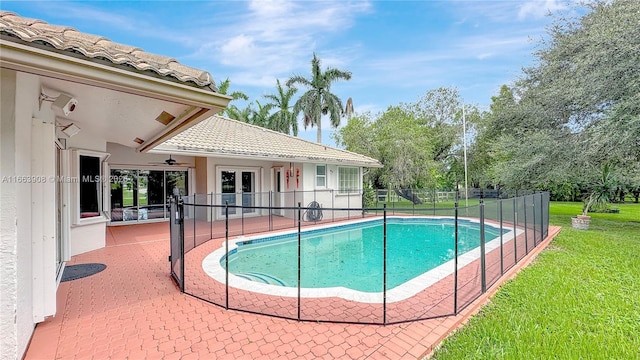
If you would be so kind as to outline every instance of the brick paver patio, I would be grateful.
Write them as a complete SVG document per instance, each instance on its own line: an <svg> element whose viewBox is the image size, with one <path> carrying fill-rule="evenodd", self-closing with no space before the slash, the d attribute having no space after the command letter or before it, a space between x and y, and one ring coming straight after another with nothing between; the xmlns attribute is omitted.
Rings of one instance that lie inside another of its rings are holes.
<svg viewBox="0 0 640 360"><path fill-rule="evenodd" d="M92 276L60 284L58 291L58 310L56 316L37 326L26 356L26 360L37 359L319 359L415 359L424 357L452 331L462 324L486 302L504 280L512 277L541 251L559 231L560 227L550 227L548 238L514 267L486 293L457 315L416 322L385 326L303 322L225 310L219 307L180 292L169 275L169 228L167 222L131 226L111 227L107 228L107 247L73 257L68 265L93 262L107 264L107 270Z"/></svg>

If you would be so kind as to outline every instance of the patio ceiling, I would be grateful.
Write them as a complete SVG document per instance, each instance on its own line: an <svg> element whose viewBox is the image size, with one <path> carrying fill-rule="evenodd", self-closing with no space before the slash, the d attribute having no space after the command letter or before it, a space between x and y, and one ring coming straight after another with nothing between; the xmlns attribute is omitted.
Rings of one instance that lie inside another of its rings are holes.
<svg viewBox="0 0 640 360"><path fill-rule="evenodd" d="M59 125L63 126L73 122L83 131L106 139L107 142L111 142L135 148L141 146L135 139L146 141L152 140L168 127L155 119L164 112L177 119L183 113L194 112L198 108L176 102L171 102L134 94L127 93L74 82L46 77L42 77L41 82L44 94L56 96L63 92L70 95L79 101L74 111L66 116L57 118ZM44 102L42 106L50 106L50 103Z"/></svg>

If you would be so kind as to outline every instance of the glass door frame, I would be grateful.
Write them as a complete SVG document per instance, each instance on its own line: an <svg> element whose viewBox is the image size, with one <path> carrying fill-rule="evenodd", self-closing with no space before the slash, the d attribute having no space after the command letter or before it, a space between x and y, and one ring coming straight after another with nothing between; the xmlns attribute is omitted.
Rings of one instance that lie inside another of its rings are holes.
<svg viewBox="0 0 640 360"><path fill-rule="evenodd" d="M271 205L275 208L278 207L282 207L284 203L283 191L284 173L284 167L282 166L272 167L272 196L273 196ZM280 209L273 209L272 214L280 216L283 216L283 211Z"/></svg>
<svg viewBox="0 0 640 360"><path fill-rule="evenodd" d="M135 172L135 179L134 183L138 191L140 186L139 181L141 171L163 171L163 193L164 205L154 204L157 207L162 206L164 217L141 219L138 213L141 207L146 208L152 205L141 205L138 198L135 206L137 219L125 221L123 216L123 220L113 221L112 218L108 225L117 225L115 226L143 223L167 221L169 218L167 197L170 195L166 187L167 173L173 171L184 172L186 175L186 181L185 186L187 187L186 191L188 192L191 185L191 175L188 167L182 166L155 166L133 165L129 164L125 165L117 164L109 164L107 173L110 179L109 187L115 178L111 175L112 170L127 170ZM112 199L110 194L107 198L109 199L108 208L110 215L112 210ZM186 193L182 195L187 195Z"/></svg>
<svg viewBox="0 0 640 360"><path fill-rule="evenodd" d="M69 162L68 152L64 143L56 139L53 146L55 153L55 198L56 220L56 283L60 282L66 262L70 259L69 231L70 215L68 211L68 199L64 198L68 195L68 184L60 180L65 177Z"/></svg>
<svg viewBox="0 0 640 360"><path fill-rule="evenodd" d="M216 168L216 188L218 204L224 205L225 198L222 187L222 172L235 172L235 204L244 204L247 196L253 196L253 206L260 206L259 190L261 185L262 168L258 167L241 167L221 166ZM243 173L253 173L253 191L249 192L243 192ZM238 218L244 216L258 216L261 212L255 209L244 209L249 211L248 212L238 211L235 212L229 211L229 218ZM225 211L224 207L221 207L218 212L217 217L222 220L225 216Z"/></svg>

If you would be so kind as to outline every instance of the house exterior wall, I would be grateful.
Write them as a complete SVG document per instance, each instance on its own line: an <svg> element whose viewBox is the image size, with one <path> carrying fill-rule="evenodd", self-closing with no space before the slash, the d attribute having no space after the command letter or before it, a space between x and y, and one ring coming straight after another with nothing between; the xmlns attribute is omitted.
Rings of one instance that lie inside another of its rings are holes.
<svg viewBox="0 0 640 360"><path fill-rule="evenodd" d="M359 182L360 190L347 194L339 194L338 171L339 166L334 164L313 163L304 164L304 187L303 206L307 206L314 201L318 203L323 208L339 208L343 209L350 208L362 208L362 197L361 193L362 179L362 168L358 166ZM355 211L337 210L329 213L325 211L323 214L324 218L330 217L334 218L353 217L362 213ZM316 169L317 165L326 165L326 186L317 186L317 171ZM346 166L353 168L355 166Z"/></svg>
<svg viewBox="0 0 640 360"><path fill-rule="evenodd" d="M56 284L55 217L55 182L48 177L55 175L54 125L55 115L47 108L39 109L40 82L38 76L1 69L2 104L0 131L2 142L0 149L0 165L2 180L0 187L0 255L3 266L0 271L0 288L2 295L0 302L0 328L2 332L0 351L0 358L20 358L25 351L36 323L55 313Z"/></svg>
<svg viewBox="0 0 640 360"><path fill-rule="evenodd" d="M209 178L207 175L207 158L199 157L195 157L195 167L196 177L195 192L199 194L204 194L208 193L209 184L208 182ZM212 176L211 178L212 182L213 180Z"/></svg>
<svg viewBox="0 0 640 360"><path fill-rule="evenodd" d="M214 194L213 203L219 205L225 203L221 194L220 174L221 170L248 170L255 171L257 175L256 206L277 206L295 208L299 203L304 207L308 206L311 202L316 201L324 208L362 208L362 196L360 191L349 194L338 194L338 166L331 164L321 164L326 166L326 186L322 187L316 186L316 163L296 163L256 160L207 157L205 158L196 158L197 194ZM361 213L347 210L327 213L327 217L351 217L356 216ZM276 194L276 185L275 174L278 169L281 174L281 195ZM293 218L297 217L297 211L293 209L288 209L281 212L282 216ZM207 197L198 196L197 201L211 203L211 195ZM218 211L213 215L213 219L223 219L222 211ZM259 210L253 215L268 215L268 210ZM206 216L208 220L212 214L201 212L201 216ZM358 167L359 174L360 184L362 179L362 169ZM275 196L279 196L279 201L274 200ZM272 197L270 202L268 196Z"/></svg>
<svg viewBox="0 0 640 360"><path fill-rule="evenodd" d="M106 224L108 220L106 218L79 220L79 185L77 181L69 183L70 197L71 200L70 207L71 226L70 231L70 255L72 256L104 247L106 243ZM97 135L91 133L91 129L83 129L76 135L67 140L67 149L70 149L70 160L68 166L70 178L80 180L79 165L79 156L82 154L108 154L106 140ZM103 193L106 188L103 183ZM109 174L101 174L105 176Z"/></svg>
<svg viewBox="0 0 640 360"><path fill-rule="evenodd" d="M2 264L0 270L0 330L4 335L0 338L0 358L16 358L18 353L24 352L24 335L18 337L18 327L23 325L25 316L17 313L18 293L18 232L17 223L18 185L13 183L2 181L0 185L0 260ZM2 177L16 175L16 123L15 119L16 73L11 71L0 70L0 90L2 94L0 112L0 168Z"/></svg>

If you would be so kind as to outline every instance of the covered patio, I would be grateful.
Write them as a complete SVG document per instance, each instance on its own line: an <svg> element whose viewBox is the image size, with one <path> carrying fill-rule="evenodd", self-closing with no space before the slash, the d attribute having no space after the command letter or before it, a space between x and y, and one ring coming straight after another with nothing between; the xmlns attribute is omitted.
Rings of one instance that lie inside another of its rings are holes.
<svg viewBox="0 0 640 360"><path fill-rule="evenodd" d="M68 265L87 263L101 263L107 266L105 270L92 276L61 283L57 292L57 315L37 325L25 359L194 359L205 358L228 359L310 359L325 358L414 359L424 357L452 331L460 325L496 292L498 283L458 315L424 321L388 326L299 322L234 311L230 311L181 293L169 275L169 223L159 223L107 228L107 247L72 257ZM505 274L504 280L512 277L541 251L560 230L556 227L550 227L548 236L543 243Z"/></svg>

